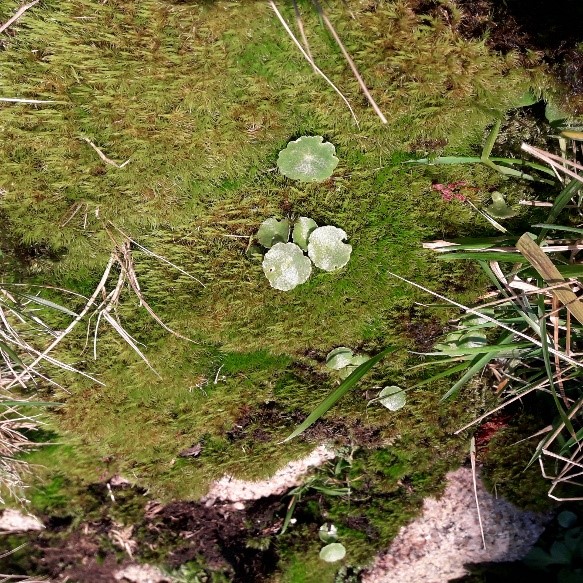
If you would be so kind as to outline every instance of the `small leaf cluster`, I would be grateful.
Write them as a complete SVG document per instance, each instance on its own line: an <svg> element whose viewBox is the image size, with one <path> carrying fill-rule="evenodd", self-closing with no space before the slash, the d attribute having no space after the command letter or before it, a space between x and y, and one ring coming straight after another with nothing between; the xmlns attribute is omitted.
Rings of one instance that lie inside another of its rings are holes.
<svg viewBox="0 0 583 583"><path fill-rule="evenodd" d="M307 281L312 273L312 264L325 271L335 271L343 267L348 263L352 250L352 246L344 242L348 237L345 231L333 226L318 227L315 221L307 217L299 217L295 222L291 235L293 242L289 242L291 226L289 220L272 217L262 223L256 235L257 241L267 250L262 263L264 272L272 287L284 291L288 291Z"/></svg>
<svg viewBox="0 0 583 583"><path fill-rule="evenodd" d="M319 537L322 542L326 543L324 547L320 550L319 557L326 562L336 562L343 559L346 554L346 549L341 543L337 542L338 535L337 532L337 528L332 524L324 523L319 530Z"/></svg>

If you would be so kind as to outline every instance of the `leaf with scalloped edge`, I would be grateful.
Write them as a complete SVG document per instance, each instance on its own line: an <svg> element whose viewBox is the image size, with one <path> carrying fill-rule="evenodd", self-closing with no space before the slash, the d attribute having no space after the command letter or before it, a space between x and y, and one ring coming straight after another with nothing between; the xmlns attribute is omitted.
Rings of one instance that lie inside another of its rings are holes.
<svg viewBox="0 0 583 583"><path fill-rule="evenodd" d="M292 243L276 243L265 255L262 265L264 272L272 287L282 291L288 291L305 282L310 276L312 268L310 260L305 256L300 247Z"/></svg>
<svg viewBox="0 0 583 583"><path fill-rule="evenodd" d="M257 239L262 246L268 249L277 243L287 243L289 239L290 224L288 219L277 220L274 216L265 220L260 226L256 236Z"/></svg>
<svg viewBox="0 0 583 583"><path fill-rule="evenodd" d="M348 238L345 231L333 226L317 227L310 235L308 246L308 255L317 267L326 271L334 271L340 269L348 263L352 250L352 246L343 241Z"/></svg>
<svg viewBox="0 0 583 583"><path fill-rule="evenodd" d="M335 542L327 545L322 548L319 554L320 559L327 562L336 562L342 560L346 554L346 550L344 546L340 543Z"/></svg>
<svg viewBox="0 0 583 583"><path fill-rule="evenodd" d="M333 370L340 370L348 366L352 362L353 358L353 351L346 347L338 347L329 352L326 358L326 366Z"/></svg>
<svg viewBox="0 0 583 583"><path fill-rule="evenodd" d="M328 179L332 174L339 161L335 154L335 146L328 142L323 142L323 136L303 136L298 139L289 142L286 148L280 151L277 162L277 166L282 174L289 178L303 182L316 182Z"/></svg>

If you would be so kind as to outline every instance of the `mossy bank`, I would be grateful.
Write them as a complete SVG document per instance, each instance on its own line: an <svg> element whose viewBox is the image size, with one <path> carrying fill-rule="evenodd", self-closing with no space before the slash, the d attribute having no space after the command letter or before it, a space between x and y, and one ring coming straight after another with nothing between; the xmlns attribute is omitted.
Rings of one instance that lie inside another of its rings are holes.
<svg viewBox="0 0 583 583"><path fill-rule="evenodd" d="M464 203L443 201L431 182L466 181L472 201L480 207L494 188L513 190L489 169L471 167L420 169L404 163L413 157L444 153L474 154L496 112L509 110L529 87L539 94L553 87L539 61L489 50L483 38L467 39L460 31L463 13L450 1L442 12L421 12L418 2L339 2L325 8L388 122L383 125L361 95L358 85L309 2L299 3L312 55L354 107L358 126L339 96L314 72L287 35L267 2L213 2L44 0L21 17L1 43L2 96L51 101L43 104L1 103L0 122L4 137L0 153L0 214L4 226L1 248L8 267L3 280L64 288L89 297L98 284L112 251L128 241L139 290L160 320L188 341L159 326L127 285L116 308L116 316L152 365L150 369L113 327L102 321L93 341L96 319L79 326L54 353L101 382L55 370L45 370L67 390L40 384L39 394L62 403L45 417L55 445L41 447L29 460L44 466L30 495L34 508L46 516L67 514L71 530L107 509L84 504L84 488L120 474L162 501L199 499L212 480L226 473L260 479L325 440L338 441L342 472L323 467L317 478L328 487L352 487L352 498L328 496L308 490L298 508L298 525L278 539L275 532L252 535L277 551L265 576L283 582L333 581L337 568L318 561L317 523L328 520L337 523L353 574L414 514L424 496L439 489L442 476L464 458L467 442L451 436L453 430L487 405L489 395L471 391L463 404L438 405L444 384L413 392L399 414L367 402L386 384L409 386L422 377L405 351L434 336L450 313L413 306L426 297L388 275L392 271L462 300L472 299L485 285L472 267L439 263L420 247L421 240L487 231L491 227ZM336 273L321 272L288 293L270 288L259 263L245 253L261 222L270 217L312 217L319 225L334 225L346 231L354 251L347 266ZM281 441L337 383L323 364L328 351L342 345L371 355L390 344L403 349L377 367L370 377L302 438L282 446ZM339 163L330 180L306 186L281 176L275 166L279 151L301 135L320 135L335 146ZM85 301L47 289L42 293L80 311ZM148 540L136 556L162 558L164 549ZM200 443L197 458L180 458L179 452ZM47 315L57 330L66 326L64 314ZM285 19L294 22L293 4L280 2ZM0 2L2 15L13 13L16 2ZM240 577L233 564L220 577ZM275 522L286 514L279 506L271 514ZM120 523L140 522L131 511ZM116 272L104 291L115 289ZM144 249L180 267L181 272Z"/></svg>

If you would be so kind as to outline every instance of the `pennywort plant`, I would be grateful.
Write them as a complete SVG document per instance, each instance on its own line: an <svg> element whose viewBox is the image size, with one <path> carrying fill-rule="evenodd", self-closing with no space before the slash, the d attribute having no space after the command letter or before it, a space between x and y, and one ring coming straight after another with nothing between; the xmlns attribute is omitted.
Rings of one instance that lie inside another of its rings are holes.
<svg viewBox="0 0 583 583"><path fill-rule="evenodd" d="M289 242L290 232L290 221L286 219L279 220L273 216L262 223L256 235L256 239L267 251L264 256L262 264L263 270L272 287L282 291L289 291L308 280L312 272L312 264L325 271L337 271L348 263L352 250L352 246L344 242L348 237L344 230L331 226L318 227L315 221L307 217L300 217L296 220L291 234L293 242Z"/></svg>

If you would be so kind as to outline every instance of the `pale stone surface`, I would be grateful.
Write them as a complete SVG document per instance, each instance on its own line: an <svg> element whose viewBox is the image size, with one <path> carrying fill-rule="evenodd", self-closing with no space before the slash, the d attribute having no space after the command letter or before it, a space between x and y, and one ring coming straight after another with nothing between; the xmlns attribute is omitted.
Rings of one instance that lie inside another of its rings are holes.
<svg viewBox="0 0 583 583"><path fill-rule="evenodd" d="M37 531L41 530L45 527L39 519L31 515L25 514L13 509L5 509L0 516L0 533L24 532L29 531Z"/></svg>
<svg viewBox="0 0 583 583"><path fill-rule="evenodd" d="M550 517L542 514L521 511L508 502L493 497L478 479L478 495L486 545L484 550L478 519L473 487L471 469L461 468L447 475L447 489L440 499L428 498L424 502L422 515L402 529L387 551L378 556L374 565L363 578L363 583L443 583L466 574L465 564L471 563L512 561L522 558L537 541Z"/></svg>
<svg viewBox="0 0 583 583"><path fill-rule="evenodd" d="M118 571L113 575L116 581L132 583L170 583L174 580L165 575L156 567L149 565L143 565L136 564L132 565L129 565Z"/></svg>
<svg viewBox="0 0 583 583"><path fill-rule="evenodd" d="M271 478L256 482L237 479L227 475L219 480L212 483L209 492L203 500L211 503L217 500L236 502L242 502L248 500L256 500L267 496L283 494L288 490L300 484L304 476L311 468L316 467L335 457L334 451L321 444L307 456L298 460L290 462L274 474Z"/></svg>

